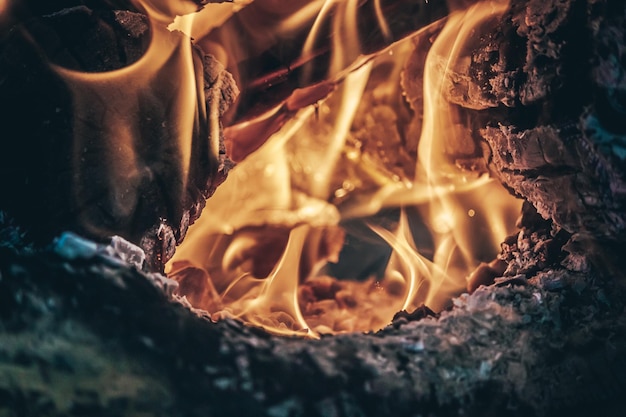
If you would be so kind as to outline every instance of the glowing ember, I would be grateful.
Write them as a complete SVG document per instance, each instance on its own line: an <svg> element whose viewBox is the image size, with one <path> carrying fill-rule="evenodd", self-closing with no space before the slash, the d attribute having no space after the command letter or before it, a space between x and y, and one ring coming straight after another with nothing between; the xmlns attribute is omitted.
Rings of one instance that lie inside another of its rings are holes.
<svg viewBox="0 0 626 417"><path fill-rule="evenodd" d="M208 202L203 215L191 230L168 267L169 275L181 282L181 291L195 307L207 309L213 318L236 317L275 333L310 335L329 333L376 330L388 324L396 311L414 309L424 303L435 310L443 309L451 296L465 288L465 278L479 263L493 258L500 242L509 231L521 204L483 173L460 169L453 149L466 147L468 132L450 104L443 98L442 90L456 87L451 73L463 72L473 37L508 9L507 1L485 1L452 14L439 32L421 69L424 81L419 99L405 85L408 63L429 39L420 34L396 44L369 60L362 59L355 17L359 2L355 0L313 2L285 14L275 36L316 16L302 55L310 54L319 34L319 23L329 13L333 12L333 48L328 80L339 80L332 95L293 114L283 127L234 169L228 179ZM332 277L333 264L342 264L351 245L359 246L359 235L341 227L360 221L377 248L387 244L391 253L386 268L361 268L374 261L364 256L346 260L365 273L347 280ZM381 11L379 1L375 3L381 33L389 33L389 25ZM384 228L374 220L383 209L391 213ZM305 68L304 78L314 70ZM415 104L423 101L423 112ZM405 100L414 107L410 111Z"/></svg>

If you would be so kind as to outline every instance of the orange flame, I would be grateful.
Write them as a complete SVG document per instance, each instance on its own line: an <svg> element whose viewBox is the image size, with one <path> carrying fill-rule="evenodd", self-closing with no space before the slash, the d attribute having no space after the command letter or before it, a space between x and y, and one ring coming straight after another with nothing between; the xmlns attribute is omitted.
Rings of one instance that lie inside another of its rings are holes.
<svg viewBox="0 0 626 417"><path fill-rule="evenodd" d="M480 262L495 256L500 242L511 229L521 204L488 176L460 170L447 153L447 145L466 134L443 92L450 82L450 70L461 71L471 48L469 43L475 34L507 10L509 2L496 0L477 3L462 11L452 13L431 48L424 69L424 113L413 175L386 162L389 150L403 153L401 135L411 135L411 118L401 100L400 75L416 43L426 39L410 39L397 43L372 60L364 60L360 53L355 15L359 4L358 0L328 0L312 2L285 20L279 30L286 30L318 13L302 54L310 54L321 22L330 11L334 12L333 58L328 79L344 79L329 98L301 110L255 152L239 164L208 203L199 221L193 226L168 267L169 274L184 283L186 267L205 271L220 302L207 308L214 318L234 316L275 333L315 336L320 333L375 330L387 325L396 311L413 309L424 303L437 311L445 307L451 296L465 289L465 277ZM363 281L340 280L327 276L326 262L337 262L344 234L334 232L344 221L361 219L393 249L383 277L373 273ZM395 233L368 220L383 208L403 208ZM429 256L419 252L415 233L429 235L433 248ZM390 33L378 1L374 3L381 32ZM372 152L364 139L374 136L378 154ZM417 217L424 224L417 229L410 224ZM413 208L411 217L403 207Z"/></svg>
<svg viewBox="0 0 626 417"><path fill-rule="evenodd" d="M233 297L238 301L223 310L222 315L230 315L260 326L271 326L275 332L282 334L291 334L295 331L308 335L308 327L298 306L297 293L299 265L308 232L309 226L303 225L293 229L283 255L268 276L261 280L245 275L233 281L224 292L223 297L226 301L232 297L231 292L237 292L242 284L245 288L244 294Z"/></svg>

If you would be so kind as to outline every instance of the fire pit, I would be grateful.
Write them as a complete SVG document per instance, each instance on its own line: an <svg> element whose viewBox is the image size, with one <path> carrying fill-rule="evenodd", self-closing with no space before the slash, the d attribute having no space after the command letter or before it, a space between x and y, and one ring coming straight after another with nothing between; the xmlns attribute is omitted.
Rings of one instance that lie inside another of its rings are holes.
<svg viewBox="0 0 626 417"><path fill-rule="evenodd" d="M626 236L623 104L625 7L602 1L420 3L402 0L209 3L147 1L1 5L0 96L8 106L0 117L6 132L0 179L5 198L0 207L0 410L8 415L251 415L284 416L477 415L621 415L623 408L625 353L622 253Z"/></svg>

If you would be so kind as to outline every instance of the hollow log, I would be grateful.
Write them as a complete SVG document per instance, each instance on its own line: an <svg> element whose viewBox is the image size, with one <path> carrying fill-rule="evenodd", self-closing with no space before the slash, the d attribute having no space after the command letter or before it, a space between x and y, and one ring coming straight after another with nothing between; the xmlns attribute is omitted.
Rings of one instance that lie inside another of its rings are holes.
<svg viewBox="0 0 626 417"><path fill-rule="evenodd" d="M524 59L507 61L516 81L531 80L528 89L506 88L515 100L499 99L483 109L464 103L465 97L450 98L476 117L475 130L485 142L489 164L507 185L538 207L543 219L527 204L520 222L520 232L504 240L498 266L487 270L494 284L456 298L451 308L434 317L428 314L401 314L382 332L339 335L315 340L277 337L228 319L215 323L177 296L174 282L144 269L141 251L116 239L107 246L66 234L45 249L33 247L23 240L23 231L1 212L0 218L0 415L152 415L183 416L230 415L253 416L492 416L599 415L621 417L626 406L626 323L623 282L624 272L615 261L623 247L620 225L623 165L620 161L619 117L601 110L593 94L582 94L569 103L566 99L579 84L550 76L562 58L527 59L526 53L538 49L526 33L560 33L557 38L572 31L593 45L607 43L612 47L581 48L581 55L604 56L612 71L594 71L610 78L604 83L573 77L587 87L603 92L619 103L623 64L617 59L624 38L603 35L592 41L589 34L618 33L622 27L616 4L591 0L553 3L532 1L515 4L501 31L481 40L492 49L478 49L474 56L477 67L485 70L482 87L490 89L504 69L484 63L508 54ZM553 204L551 199L572 198L567 188L543 184L573 173L597 184L597 196L610 192L613 203L573 205ZM578 117L586 110L597 116L602 129L611 129L610 139L600 140ZM541 16L551 17L550 23L578 21L563 33L545 30ZM501 48L506 37L513 37L514 52ZM519 186L508 172L528 181L529 189ZM614 267L606 269L596 254L603 253ZM591 143L587 148L571 147L570 140ZM583 136L571 135L569 119ZM542 198L528 189L544 190ZM593 214L606 211L608 219ZM579 72L591 74L588 65Z"/></svg>
<svg viewBox="0 0 626 417"><path fill-rule="evenodd" d="M153 267L157 270L172 255L175 245L183 239L187 228L199 215L206 199L224 179L230 165L222 144L220 153L215 155L210 142L223 140L218 118L209 117L212 111L223 113L238 93L231 77L215 59L197 48L193 48L193 67L198 83L198 110L189 150L178 147L179 130L174 99L163 93L168 70L155 74L154 91L130 96L138 103L137 114L117 114L112 120L120 125L112 139L106 136L110 121L104 121L107 106L120 104L100 103L93 97L85 107L75 105L78 99L53 65L82 73L106 73L131 66L143 57L151 36L146 16L128 11L93 11L85 7L77 7L33 20L14 28L0 48L0 95L7 106L0 115L0 123L3 127L3 150L0 157L0 188L5 196L0 206L23 224L34 241L45 242L63 230L74 230L97 239L117 234L143 246ZM111 173L111 162L128 158L126 149L135 147L135 166ZM177 160L187 152L191 155L190 168L186 176ZM120 177L117 183L110 183L106 175ZM184 35L172 31L173 40ZM220 138L211 138L217 131Z"/></svg>
<svg viewBox="0 0 626 417"><path fill-rule="evenodd" d="M512 275L455 300L453 308L435 317L428 313L398 315L390 326L376 333L327 336L319 340L277 337L228 319L215 323L200 311L194 311L175 293L175 282L154 273L145 273L130 263L137 253L118 243L105 249L81 238L65 236L47 250L37 251L21 246L18 231L4 223L0 263L0 411L5 415L132 415L136 413L169 416L231 415L250 416L415 416L496 416L589 415L620 416L625 406L626 382L626 321L623 290L614 281L601 279L585 260L585 255L555 243L541 265L531 252L551 239L549 222L526 220L520 234L509 239L503 254Z"/></svg>

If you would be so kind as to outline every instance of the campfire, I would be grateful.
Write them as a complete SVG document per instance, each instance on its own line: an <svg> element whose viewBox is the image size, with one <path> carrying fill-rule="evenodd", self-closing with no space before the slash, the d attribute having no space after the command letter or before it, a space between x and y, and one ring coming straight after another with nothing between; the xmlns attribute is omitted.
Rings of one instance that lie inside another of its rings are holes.
<svg viewBox="0 0 626 417"><path fill-rule="evenodd" d="M211 215L200 217L169 264L168 275L181 282L181 291L196 307L208 310L214 317L233 316L280 333L302 332L314 336L324 333L377 330L388 324L395 313L425 304L438 311L466 287L465 277L481 262L494 259L503 238L512 232L521 204L496 181L489 178L468 130L455 108L444 99L440 91L454 89L448 68L457 69L467 57L470 39L488 31L507 8L505 3L478 4L452 14L444 25L440 20L395 42L390 32L382 49L368 55L359 44L366 35L358 31L363 6L355 2L306 4L308 10L298 9L280 17L278 27L306 27L308 34L301 48L300 87L274 105L248 116L246 93L225 130L226 148L242 160L203 209ZM261 12L279 14L281 6L258 5L244 9L212 36L212 32L198 42L220 56L236 55L227 46L244 42L243 22ZM327 38L332 29L328 72L322 81L311 82L314 61L308 62L321 38ZM352 280L339 280L331 274L343 264L353 269ZM383 36L389 31L383 14L373 21ZM416 247L414 233L430 243L421 250ZM243 75L237 85L259 84ZM356 246L368 250L372 260L358 253ZM256 149L249 156L238 149ZM439 33L431 47L431 33ZM278 31L277 37L295 36ZM226 37L230 44L219 44ZM259 138L268 138L261 146Z"/></svg>
<svg viewBox="0 0 626 417"><path fill-rule="evenodd" d="M200 415L223 412L239 415L541 415L552 412L580 415L592 409L620 416L626 339L622 291L626 177L623 115L625 8L607 1L552 1L266 0L223 2L186 0L71 1L35 2L0 1L0 97L6 108L0 116L6 140L1 158L0 251L0 333L0 410L31 415L94 412ZM34 364L47 369L33 377Z"/></svg>

